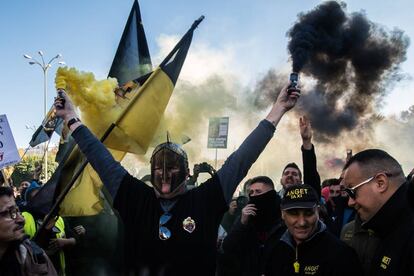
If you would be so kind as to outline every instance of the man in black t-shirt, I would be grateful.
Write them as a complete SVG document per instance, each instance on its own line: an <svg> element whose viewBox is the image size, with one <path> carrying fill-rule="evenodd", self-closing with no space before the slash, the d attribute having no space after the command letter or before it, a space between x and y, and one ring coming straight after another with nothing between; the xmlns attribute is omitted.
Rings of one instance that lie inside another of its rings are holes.
<svg viewBox="0 0 414 276"><path fill-rule="evenodd" d="M78 119L70 99L63 93L65 105L60 97L55 102L57 115L64 118L69 127L76 142L100 177L114 199L114 204L124 224L125 262L126 273L133 274L146 273L150 275L215 275L216 240L219 224L237 186L247 173L273 135L276 126L287 111L294 107L299 96L299 90L288 94L286 86L281 92L268 115L246 139L237 151L228 157L222 168L217 171L216 175L198 187L190 190L185 189L189 173L187 156L180 146L169 141L156 147L151 158L151 181L154 188L149 187L139 180L131 176L111 155L105 148Z"/></svg>

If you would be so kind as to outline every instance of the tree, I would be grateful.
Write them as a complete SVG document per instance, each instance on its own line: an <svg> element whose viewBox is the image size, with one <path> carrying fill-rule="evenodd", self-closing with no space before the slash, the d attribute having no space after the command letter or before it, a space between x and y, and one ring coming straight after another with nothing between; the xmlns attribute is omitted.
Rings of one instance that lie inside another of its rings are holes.
<svg viewBox="0 0 414 276"><path fill-rule="evenodd" d="M36 168L37 167L42 165L42 156L31 155L33 156L28 156L22 159L19 163L14 166L14 170L11 178L15 186L19 186L22 181L29 181L33 179ZM51 156L51 158L48 158L48 175L52 175L57 167L57 163L53 161L55 160L54 156ZM40 175L40 180L44 180L44 174L43 169Z"/></svg>

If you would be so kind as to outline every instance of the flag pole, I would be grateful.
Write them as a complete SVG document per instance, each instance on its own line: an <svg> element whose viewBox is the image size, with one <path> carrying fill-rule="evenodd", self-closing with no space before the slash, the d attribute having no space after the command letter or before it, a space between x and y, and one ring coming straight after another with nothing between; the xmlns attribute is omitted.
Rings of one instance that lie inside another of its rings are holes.
<svg viewBox="0 0 414 276"><path fill-rule="evenodd" d="M51 135L47 141L44 142L47 142L46 151L43 152L43 155L41 161L42 164L45 157L46 153L47 150L52 137L58 125L56 123L53 128L52 134ZM20 158L21 162L30 148L32 147L29 141L29 145L25 150L23 154ZM10 178L12 177L15 170L14 170L11 175ZM45 179L45 184L47 181L45 177ZM43 121L48 118L46 116L45 119ZM41 124L40 128L42 126Z"/></svg>
<svg viewBox="0 0 414 276"><path fill-rule="evenodd" d="M86 160L84 160L79 168L75 173L68 185L67 184L56 200L48 214L46 216L42 224L39 229L35 234L33 238L35 240L40 232L44 230L46 224L47 225L51 219L57 215L59 207L70 190L85 168L89 162ZM101 143L103 143L115 127L117 125L113 122L108 129L107 129L103 135L100 140Z"/></svg>
<svg viewBox="0 0 414 276"><path fill-rule="evenodd" d="M5 169L3 168L2 167L1 171L4 181L4 183L8 186L10 186L9 180L8 180L6 172L5 174Z"/></svg>
<svg viewBox="0 0 414 276"><path fill-rule="evenodd" d="M159 67L163 67L167 63L180 47L183 42L189 34L193 32L204 19L206 17L202 15L196 20L194 22L191 27L184 35L176 45L173 49L167 56L159 66Z"/></svg>
<svg viewBox="0 0 414 276"><path fill-rule="evenodd" d="M217 171L217 161L218 157L217 159L218 148L216 146L215 153L215 168Z"/></svg>

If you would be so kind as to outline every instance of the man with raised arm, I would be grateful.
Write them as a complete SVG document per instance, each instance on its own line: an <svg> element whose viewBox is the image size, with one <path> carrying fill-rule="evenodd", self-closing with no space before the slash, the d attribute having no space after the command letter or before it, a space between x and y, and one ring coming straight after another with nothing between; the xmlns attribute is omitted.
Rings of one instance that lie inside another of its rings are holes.
<svg viewBox="0 0 414 276"><path fill-rule="evenodd" d="M321 182L319 174L317 170L317 162L314 145L312 143L312 128L310 120L305 116L299 118L299 123L300 133L302 140L302 146L301 146L303 166L303 182L302 179L302 173L300 169L296 163L288 163L285 167L282 172L282 176L280 180L280 184L282 185L282 189L278 192L280 197L283 198L284 193L287 188L292 185L305 183L313 187L317 193L320 199L321 195Z"/></svg>
<svg viewBox="0 0 414 276"><path fill-rule="evenodd" d="M153 152L151 158L151 176L152 188L130 175L119 163L115 161L110 153L77 117L70 99L65 95L55 101L57 115L64 119L78 145L98 174L114 200L114 207L118 212L124 224L125 265L128 275L188 275L215 275L216 240L219 224L236 188L272 137L276 127L285 113L294 107L300 95L299 90L288 94L286 86L280 93L265 120L261 121L258 125L237 150L229 156L222 167L214 176L198 187L190 190L185 189L189 174L187 154L179 145L169 142L158 145Z"/></svg>

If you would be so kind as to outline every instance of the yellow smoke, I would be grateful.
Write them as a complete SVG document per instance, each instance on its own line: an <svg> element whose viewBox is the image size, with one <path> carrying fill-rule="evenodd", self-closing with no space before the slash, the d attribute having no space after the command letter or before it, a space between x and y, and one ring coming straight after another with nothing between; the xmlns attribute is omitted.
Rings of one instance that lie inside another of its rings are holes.
<svg viewBox="0 0 414 276"><path fill-rule="evenodd" d="M114 91L118 84L116 79L112 78L105 80L96 80L93 73L81 72L74 68L60 67L57 71L55 80L56 88L65 89L75 106L79 108L81 118L84 124L88 126L92 132L99 136L106 130L111 123L115 121L123 109L117 103Z"/></svg>

